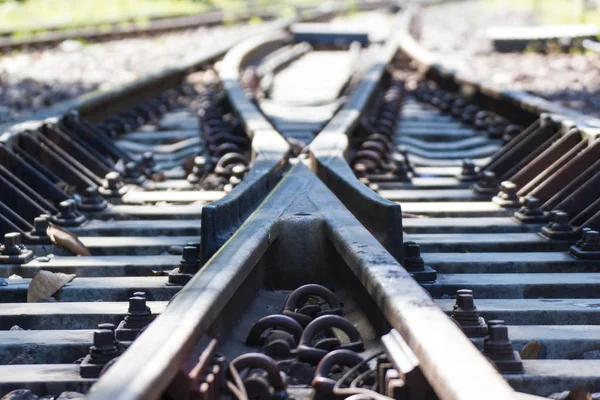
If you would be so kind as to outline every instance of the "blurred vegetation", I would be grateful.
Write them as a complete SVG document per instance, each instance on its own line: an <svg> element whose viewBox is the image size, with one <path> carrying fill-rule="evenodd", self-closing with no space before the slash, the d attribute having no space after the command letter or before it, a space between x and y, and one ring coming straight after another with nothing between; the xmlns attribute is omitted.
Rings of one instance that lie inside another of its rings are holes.
<svg viewBox="0 0 600 400"><path fill-rule="evenodd" d="M498 8L507 9L529 10L540 19L541 22L547 24L571 24L586 23L600 25L600 10L596 7L585 8L586 0L486 0L489 6Z"/></svg>
<svg viewBox="0 0 600 400"><path fill-rule="evenodd" d="M282 7L282 14L287 15L293 15L296 6L315 5L323 3L316 0L294 0L290 1L282 0L0 0L0 31L15 31L17 36L30 32L44 30L39 28L54 26L60 26L68 29L106 22L125 20L138 24L145 24L152 17L183 15L209 11L218 8L228 11L233 11L245 8L277 5Z"/></svg>
<svg viewBox="0 0 600 400"><path fill-rule="evenodd" d="M204 11L208 8L206 3L189 0L24 0L18 1L12 0L0 2L0 29L4 31L29 31L36 30L40 27L57 25L67 28L81 27L91 23L129 19L140 22L156 16L165 16L195 13Z"/></svg>

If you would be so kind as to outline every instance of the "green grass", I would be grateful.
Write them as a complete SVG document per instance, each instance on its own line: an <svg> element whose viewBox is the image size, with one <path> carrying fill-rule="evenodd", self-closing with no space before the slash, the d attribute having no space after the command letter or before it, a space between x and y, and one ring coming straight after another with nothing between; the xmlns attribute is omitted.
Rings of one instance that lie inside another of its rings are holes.
<svg viewBox="0 0 600 400"><path fill-rule="evenodd" d="M0 3L0 29L6 31L29 31L36 30L39 26L50 25L56 25L65 26L65 28L83 26L90 24L127 18L136 17L138 22L143 22L153 16L163 16L196 13L208 10L207 3L190 0L28 0L19 2L14 0Z"/></svg>
<svg viewBox="0 0 600 400"><path fill-rule="evenodd" d="M13 0L0 0L0 31L15 32L13 37L20 37L34 32L43 31L50 26L59 26L64 30L74 29L91 25L100 25L108 21L133 20L127 24L133 23L141 27L149 23L150 18L158 16L166 16L199 13L217 8L222 9L233 14L237 11L252 6L260 7L279 6L281 15L286 16L295 15L295 6L317 6L323 4L323 0L25 0L21 1ZM347 0L350 5L354 4L356 0ZM259 21L250 21L254 23Z"/></svg>
<svg viewBox="0 0 600 400"><path fill-rule="evenodd" d="M569 24L586 23L600 25L600 10L584 10L582 13L577 6L581 0L489 0L485 0L488 6L496 8L522 10L528 10L533 12L543 23L550 24Z"/></svg>

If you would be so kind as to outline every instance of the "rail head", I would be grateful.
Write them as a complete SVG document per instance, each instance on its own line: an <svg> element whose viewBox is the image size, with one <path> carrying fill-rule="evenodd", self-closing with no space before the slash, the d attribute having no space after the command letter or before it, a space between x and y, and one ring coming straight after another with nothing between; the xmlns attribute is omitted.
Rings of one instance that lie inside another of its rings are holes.
<svg viewBox="0 0 600 400"><path fill-rule="evenodd" d="M383 198L358 180L351 169L347 161L347 155L349 148L349 138L360 123L361 119L366 116L385 75L387 66L396 54L397 45L393 36L381 51L377 60L362 78L359 84L345 105L324 128L310 145L310 152L312 168L320 179L343 201L345 206L352 212L398 261L403 262L403 242L401 209L400 205Z"/></svg>

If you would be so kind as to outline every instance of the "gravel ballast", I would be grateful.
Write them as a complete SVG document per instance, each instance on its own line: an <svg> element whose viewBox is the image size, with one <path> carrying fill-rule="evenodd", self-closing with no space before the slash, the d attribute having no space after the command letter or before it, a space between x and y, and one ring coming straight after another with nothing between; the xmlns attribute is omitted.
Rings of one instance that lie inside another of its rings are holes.
<svg viewBox="0 0 600 400"><path fill-rule="evenodd" d="M485 36L485 29L494 26L517 26L537 24L535 17L528 11L504 11L489 7L483 1L468 1L451 3L430 7L423 11L422 22L421 44L441 58L444 62L476 79L504 86L508 89L529 92L586 114L600 116L600 54L593 53L579 54L569 54L559 53L543 54L527 52L523 53L494 53L491 43Z"/></svg>

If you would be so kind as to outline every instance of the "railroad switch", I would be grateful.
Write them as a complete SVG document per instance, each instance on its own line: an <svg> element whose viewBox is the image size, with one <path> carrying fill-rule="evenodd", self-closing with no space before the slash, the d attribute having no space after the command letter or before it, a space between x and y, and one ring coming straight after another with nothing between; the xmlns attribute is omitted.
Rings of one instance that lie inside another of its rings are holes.
<svg viewBox="0 0 600 400"><path fill-rule="evenodd" d="M460 326L468 338L485 337L487 334L488 328L483 317L480 317L474 302L473 291L468 289L461 289L457 291L457 297L453 312L451 316Z"/></svg>
<svg viewBox="0 0 600 400"><path fill-rule="evenodd" d="M483 353L495 364L499 371L504 374L520 374L524 372L522 362L518 352L513 350L513 347L508 335L508 328L502 320L490 320L488 323L488 335L484 340Z"/></svg>
<svg viewBox="0 0 600 400"><path fill-rule="evenodd" d="M4 243L0 247L0 264L23 264L33 260L33 251L26 248L22 241L21 234L17 232L12 232L4 235Z"/></svg>
<svg viewBox="0 0 600 400"><path fill-rule="evenodd" d="M141 292L136 292L133 297L129 297L129 305L128 312L123 321L121 321L116 330L116 339L123 342L130 342L135 340L138 335L151 321L151 312L150 308L146 306L146 300L145 293Z"/></svg>
<svg viewBox="0 0 600 400"><path fill-rule="evenodd" d="M115 336L114 332L108 329L101 329L95 331L93 335L93 345L90 347L89 354L85 357L80 366L80 375L84 378L98 378L104 366L110 361L119 355L119 350L115 344Z"/></svg>
<svg viewBox="0 0 600 400"><path fill-rule="evenodd" d="M437 280L437 272L433 269L425 264L420 254L420 246L414 242L408 241L410 242L404 242L404 261L403 266L413 277L417 282L429 282Z"/></svg>

